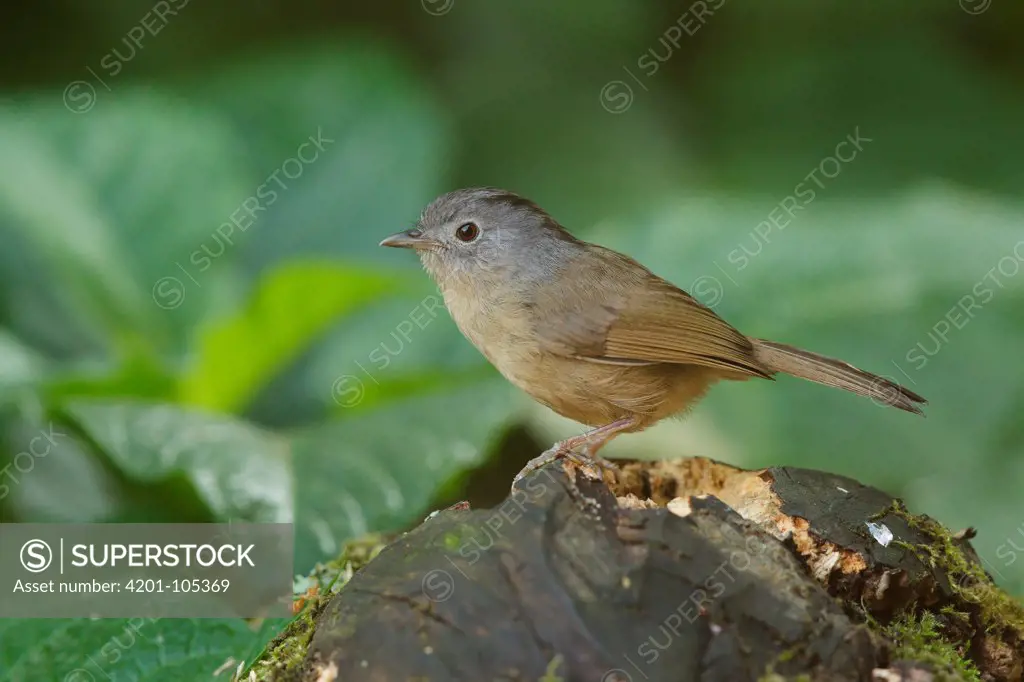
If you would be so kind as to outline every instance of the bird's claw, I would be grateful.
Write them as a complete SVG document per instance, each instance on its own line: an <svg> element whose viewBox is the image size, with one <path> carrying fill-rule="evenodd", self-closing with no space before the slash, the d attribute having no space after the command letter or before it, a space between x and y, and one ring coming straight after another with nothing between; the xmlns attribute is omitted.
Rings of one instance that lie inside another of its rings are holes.
<svg viewBox="0 0 1024 682"><path fill-rule="evenodd" d="M603 478L603 471L609 471L614 475L618 475L619 469L615 464L593 452L588 447L584 447L578 452L560 442L554 446L540 455L530 460L514 478L513 487L525 476L559 459L565 459L586 472L594 478Z"/></svg>

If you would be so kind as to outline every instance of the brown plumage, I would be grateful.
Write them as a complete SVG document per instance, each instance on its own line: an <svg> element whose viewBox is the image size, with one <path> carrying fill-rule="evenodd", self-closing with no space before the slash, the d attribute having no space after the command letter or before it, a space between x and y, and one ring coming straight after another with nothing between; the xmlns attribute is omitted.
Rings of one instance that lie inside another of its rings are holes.
<svg viewBox="0 0 1024 682"><path fill-rule="evenodd" d="M484 188L455 191L440 197L424 210L417 228L385 239L381 245L414 247L443 293L447 307L462 332L508 380L563 416L599 428L558 445L548 455L561 456L582 445L591 456L618 432L637 431L693 405L716 380L772 379L777 372L840 388L919 415L923 397L892 382L841 361L786 345L745 336L696 299L625 255L575 238L532 202L502 190Z"/></svg>

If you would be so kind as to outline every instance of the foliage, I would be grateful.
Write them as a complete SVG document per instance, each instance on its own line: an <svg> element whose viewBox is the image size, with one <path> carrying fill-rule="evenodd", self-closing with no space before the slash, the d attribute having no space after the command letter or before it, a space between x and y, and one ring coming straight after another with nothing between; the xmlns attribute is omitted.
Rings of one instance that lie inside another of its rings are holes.
<svg viewBox="0 0 1024 682"><path fill-rule="evenodd" d="M883 633L895 643L892 655L893 660L904 660L918 662L935 666L938 678L958 681L975 682L981 680L980 675L974 664L964 657L963 653L943 638L940 625L935 615L925 611L918 620L911 614L905 614L884 627Z"/></svg>
<svg viewBox="0 0 1024 682"><path fill-rule="evenodd" d="M158 620L138 618L133 619L0 621L0 680L65 680L72 682L101 679L155 682L205 679L212 671L224 669L229 677L243 661L251 662L259 653L263 645L284 624L279 620L268 620L254 627L241 620L181 619Z"/></svg>

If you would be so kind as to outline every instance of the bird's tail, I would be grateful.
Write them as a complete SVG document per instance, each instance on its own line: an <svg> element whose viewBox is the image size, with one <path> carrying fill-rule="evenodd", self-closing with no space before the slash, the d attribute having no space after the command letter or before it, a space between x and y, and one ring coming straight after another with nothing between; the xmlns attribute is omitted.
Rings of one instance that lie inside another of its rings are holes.
<svg viewBox="0 0 1024 682"><path fill-rule="evenodd" d="M825 385L846 390L896 408L917 414L923 414L919 406L927 402L923 397L883 377L859 369L845 362L787 345L764 340L751 338L756 358L770 373L780 372Z"/></svg>

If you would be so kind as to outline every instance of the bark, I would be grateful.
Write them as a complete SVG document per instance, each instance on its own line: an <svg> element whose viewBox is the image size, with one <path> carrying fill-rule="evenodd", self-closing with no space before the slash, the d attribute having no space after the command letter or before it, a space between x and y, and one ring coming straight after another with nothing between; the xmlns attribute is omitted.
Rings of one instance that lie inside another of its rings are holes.
<svg viewBox="0 0 1024 682"><path fill-rule="evenodd" d="M391 543L352 576L341 592L317 605L304 636L309 643L297 665L264 667L277 680L529 680L737 682L771 680L1021 680L1024 663L1024 608L992 584L969 544L971 531L953 535L927 517L910 515L897 499L850 479L824 472L784 467L749 472L700 458L661 462L630 462L602 481L570 464L554 463L530 475L502 504L490 510L469 510L464 504L439 513Z"/></svg>

